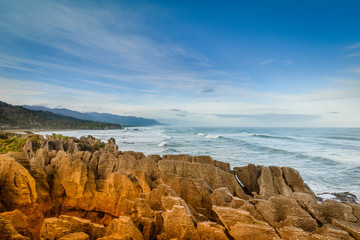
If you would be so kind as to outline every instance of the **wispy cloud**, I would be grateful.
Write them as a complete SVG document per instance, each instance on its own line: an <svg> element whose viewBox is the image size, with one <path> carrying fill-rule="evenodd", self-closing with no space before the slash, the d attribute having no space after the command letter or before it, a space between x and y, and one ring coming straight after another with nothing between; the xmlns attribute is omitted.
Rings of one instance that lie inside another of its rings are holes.
<svg viewBox="0 0 360 240"><path fill-rule="evenodd" d="M175 113L175 116L181 117L185 117L189 115L189 113L187 111L179 109L169 109L170 111Z"/></svg>
<svg viewBox="0 0 360 240"><path fill-rule="evenodd" d="M80 58L86 61L135 72L166 72L166 70L178 70L179 59L183 58L188 60L192 60L192 64L203 66L208 65L208 60L205 56L193 49L189 51L177 43L168 44L153 40L148 36L142 34L141 26L145 25L139 14L130 11L120 10L115 11L94 10L85 6L78 6L73 3L71 7L54 1L41 1L30 4L25 1L19 1L19 3L4 3L4 8L8 11L3 16L8 24L0 26L8 33L18 37L56 50L71 57ZM18 29L24 29L19 32Z"/></svg>
<svg viewBox="0 0 360 240"><path fill-rule="evenodd" d="M354 53L346 55L347 58L358 57L360 56L360 52L355 52L357 53Z"/></svg>
<svg viewBox="0 0 360 240"><path fill-rule="evenodd" d="M313 120L321 117L317 115L293 114L281 114L273 113L269 113L267 114L245 115L243 114L214 114L214 116L221 118L245 118L249 119L266 120L278 120L282 122L285 121L290 121L294 120L298 121L305 120Z"/></svg>
<svg viewBox="0 0 360 240"><path fill-rule="evenodd" d="M359 85L360 87L360 80L348 79L333 79L333 82L339 83L347 85L354 86Z"/></svg>
<svg viewBox="0 0 360 240"><path fill-rule="evenodd" d="M350 49L360 48L360 42L356 43L347 47Z"/></svg>
<svg viewBox="0 0 360 240"><path fill-rule="evenodd" d="M258 63L261 65L267 65L275 61L273 60L275 59L269 59L261 61Z"/></svg>

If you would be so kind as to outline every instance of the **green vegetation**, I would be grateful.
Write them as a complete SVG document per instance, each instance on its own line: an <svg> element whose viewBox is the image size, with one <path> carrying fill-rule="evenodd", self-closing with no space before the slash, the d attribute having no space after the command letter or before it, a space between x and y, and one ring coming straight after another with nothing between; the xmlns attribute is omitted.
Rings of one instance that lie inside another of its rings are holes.
<svg viewBox="0 0 360 240"><path fill-rule="evenodd" d="M22 151L22 149L26 142L27 138L21 138L13 137L9 139L0 139L0 154L3 154L9 152L9 151L18 152Z"/></svg>
<svg viewBox="0 0 360 240"><path fill-rule="evenodd" d="M51 136L52 138L59 139L65 141L69 140L71 139L76 140L78 139L74 137L64 136L61 134L57 134L53 133Z"/></svg>
<svg viewBox="0 0 360 240"><path fill-rule="evenodd" d="M38 143L41 139L41 137L42 136L33 134L34 135L28 135L21 137L17 137L15 136L7 139L5 135L1 137L5 137L5 138L0 138L0 154L3 154L11 151L14 152L20 152L28 140L30 140L35 152L38 148Z"/></svg>
<svg viewBox="0 0 360 240"><path fill-rule="evenodd" d="M35 111L26 109L20 106L13 106L6 103L0 101L0 129L66 129L119 129L122 127L118 124L115 124L89 121L77 119L72 117L68 117L44 111Z"/></svg>

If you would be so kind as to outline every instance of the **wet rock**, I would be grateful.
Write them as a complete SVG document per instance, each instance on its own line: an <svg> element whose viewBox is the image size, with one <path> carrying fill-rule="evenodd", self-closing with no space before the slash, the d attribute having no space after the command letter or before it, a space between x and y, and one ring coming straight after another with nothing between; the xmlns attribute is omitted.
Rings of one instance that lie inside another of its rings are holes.
<svg viewBox="0 0 360 240"><path fill-rule="evenodd" d="M317 194L317 196L318 200L322 202L327 199L330 200L335 200L343 202L356 203L357 203L358 199L357 199L356 195L353 194L349 192L342 192L336 193L324 192Z"/></svg>

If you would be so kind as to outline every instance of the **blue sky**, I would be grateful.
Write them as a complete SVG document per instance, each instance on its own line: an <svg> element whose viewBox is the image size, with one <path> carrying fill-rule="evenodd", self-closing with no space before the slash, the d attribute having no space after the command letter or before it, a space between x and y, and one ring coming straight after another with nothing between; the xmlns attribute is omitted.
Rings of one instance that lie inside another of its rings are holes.
<svg viewBox="0 0 360 240"><path fill-rule="evenodd" d="M290 1L286 0L268 1L85 1L54 1L0 0L0 100L17 105L43 105L49 107L63 107L84 112L89 111L106 112L123 115L132 115L159 119L164 122L188 125L221 126L278 126L319 127L360 127L360 3L356 1Z"/></svg>

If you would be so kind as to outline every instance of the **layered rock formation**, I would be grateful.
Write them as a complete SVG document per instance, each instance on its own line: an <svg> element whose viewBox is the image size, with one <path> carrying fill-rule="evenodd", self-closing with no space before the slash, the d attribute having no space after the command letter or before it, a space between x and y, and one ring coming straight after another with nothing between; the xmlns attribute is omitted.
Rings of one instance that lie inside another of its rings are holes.
<svg viewBox="0 0 360 240"><path fill-rule="evenodd" d="M149 156L136 152L119 152L113 138L106 145L92 137L78 139L53 136L35 141L28 141L21 152L0 155L0 239L172 239L360 239L360 205L352 203L331 201L319 203L315 195L304 182L296 170L286 167L267 167L251 165L231 169L229 164L217 161L208 156L168 155L161 156L153 155Z"/></svg>

